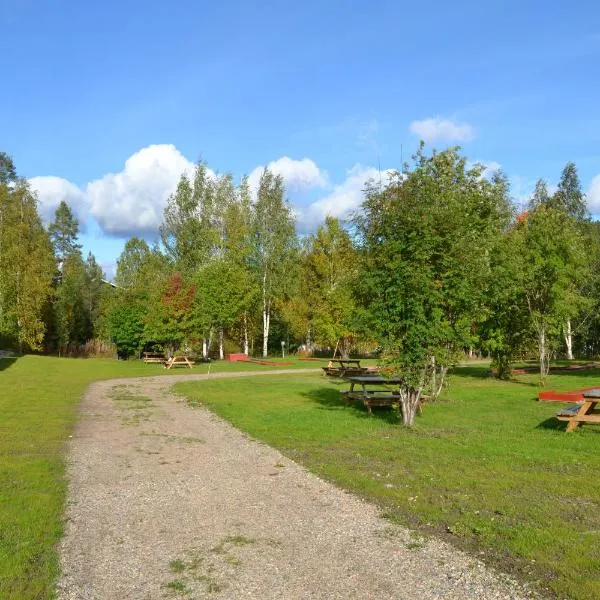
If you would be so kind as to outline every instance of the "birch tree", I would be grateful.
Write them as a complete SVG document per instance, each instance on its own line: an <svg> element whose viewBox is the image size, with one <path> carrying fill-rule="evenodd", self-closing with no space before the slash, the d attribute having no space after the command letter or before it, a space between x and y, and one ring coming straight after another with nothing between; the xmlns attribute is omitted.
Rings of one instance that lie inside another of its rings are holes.
<svg viewBox="0 0 600 600"><path fill-rule="evenodd" d="M555 194L550 195L544 180L539 180L536 184L535 190L529 205L530 210L534 210L539 207L544 207L566 216L575 224L580 234L583 234L584 226L588 219L585 195L582 190L576 166L573 162L568 162L563 169ZM567 358L571 361L574 357L573 352L573 340L574 330L573 323L581 314L588 303L581 292L582 288L571 295L571 302L565 305L564 322L562 326L562 333L565 345Z"/></svg>
<svg viewBox="0 0 600 600"><path fill-rule="evenodd" d="M185 174L181 176L176 191L169 199L163 215L163 222L160 227L160 236L167 255L178 271L187 275L193 275L213 254L217 236L213 215L215 188L215 182L205 163L199 163L196 167L192 182Z"/></svg>
<svg viewBox="0 0 600 600"><path fill-rule="evenodd" d="M56 267L49 238L41 223L37 210L36 198L25 182L17 179L12 163L1 165L0 198L0 337L9 343L17 345L24 349L41 350L46 329L44 318L44 309L52 294L52 279Z"/></svg>
<svg viewBox="0 0 600 600"><path fill-rule="evenodd" d="M521 220L517 227L517 235L513 240L518 246L523 264L523 277L522 284L532 324L535 331L540 369L540 383L544 385L548 376L550 358L556 347L563 325L571 313L573 305L577 305L580 299L579 291L585 272L585 258L581 235L571 217L561 210L541 205Z"/></svg>
<svg viewBox="0 0 600 600"><path fill-rule="evenodd" d="M265 169L260 179L257 198L254 208L252 232L253 242L253 252L252 261L260 290L262 317L263 340L262 355L267 357L271 317L275 303L284 298L287 292L293 272L292 259L297 248L297 244L294 220L291 208L285 197L283 178Z"/></svg>
<svg viewBox="0 0 600 600"><path fill-rule="evenodd" d="M223 215L224 244L223 249L223 257L240 275L236 287L243 292L242 297L238 305L238 312L236 320L231 326L232 332L235 328L240 334L240 343L243 353L249 354L250 325L253 320L252 315L255 310L259 293L255 278L251 277L253 214L250 190L247 177L243 177L233 200L229 202Z"/></svg>

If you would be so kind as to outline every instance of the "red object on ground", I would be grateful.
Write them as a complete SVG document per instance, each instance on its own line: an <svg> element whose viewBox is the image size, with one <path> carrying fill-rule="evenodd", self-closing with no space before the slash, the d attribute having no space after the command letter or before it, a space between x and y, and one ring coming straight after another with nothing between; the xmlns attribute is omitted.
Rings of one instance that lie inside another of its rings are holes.
<svg viewBox="0 0 600 600"><path fill-rule="evenodd" d="M563 402L575 402L584 401L583 393L592 389L596 389L600 386L589 387L584 389L561 392L549 390L540 392L538 396L538 401Z"/></svg>
<svg viewBox="0 0 600 600"><path fill-rule="evenodd" d="M229 362L241 361L245 361L248 359L248 355L243 353L230 353L227 358Z"/></svg>

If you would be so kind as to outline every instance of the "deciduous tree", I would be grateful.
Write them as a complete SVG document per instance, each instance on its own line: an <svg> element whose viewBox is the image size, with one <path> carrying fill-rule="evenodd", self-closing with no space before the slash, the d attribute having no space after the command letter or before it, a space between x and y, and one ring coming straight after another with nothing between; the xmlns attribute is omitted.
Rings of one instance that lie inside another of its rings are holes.
<svg viewBox="0 0 600 600"><path fill-rule="evenodd" d="M271 316L275 303L282 300L285 296L294 273L294 264L293 259L297 250L297 244L293 214L285 196L285 190L282 177L265 169L260 179L257 198L254 209L252 233L253 237L253 249L252 262L261 294L263 333L263 356L267 357Z"/></svg>
<svg viewBox="0 0 600 600"><path fill-rule="evenodd" d="M422 394L426 391L435 395L439 390L439 378L456 359L457 353L473 343L473 325L482 311L485 278L489 267L489 250L491 241L506 224L511 213L505 178L497 175L490 181L483 177L482 166L467 168L465 159L454 148L427 156L422 146L415 158L415 166L403 175L397 174L386 187L370 186L363 205L364 215L357 220L363 254L363 268L361 276L361 295L368 328L379 335L388 362L403 378L400 400L405 425L412 425Z"/></svg>
<svg viewBox="0 0 600 600"><path fill-rule="evenodd" d="M52 279L55 269L55 263L49 238L41 223L37 210L36 199L25 182L14 179L10 168L4 167L5 171L0 186L0 336L9 343L36 350L41 349L46 327L43 318L44 308L52 292ZM12 181L11 188L3 181Z"/></svg>

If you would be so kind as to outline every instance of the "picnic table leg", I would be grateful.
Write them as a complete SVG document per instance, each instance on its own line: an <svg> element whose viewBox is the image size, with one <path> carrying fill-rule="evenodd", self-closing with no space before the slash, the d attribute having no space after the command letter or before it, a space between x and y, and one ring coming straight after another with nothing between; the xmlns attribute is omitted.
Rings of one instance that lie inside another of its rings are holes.
<svg viewBox="0 0 600 600"><path fill-rule="evenodd" d="M586 415L592 406L592 402L586 401L582 405L578 412L574 415L568 423L567 422L566 432L571 432L583 424L579 421L577 421L577 417Z"/></svg>
<svg viewBox="0 0 600 600"><path fill-rule="evenodd" d="M363 394L363 403L367 408L369 416L370 415L372 415L372 410L369 399L366 386L363 382L362 386Z"/></svg>

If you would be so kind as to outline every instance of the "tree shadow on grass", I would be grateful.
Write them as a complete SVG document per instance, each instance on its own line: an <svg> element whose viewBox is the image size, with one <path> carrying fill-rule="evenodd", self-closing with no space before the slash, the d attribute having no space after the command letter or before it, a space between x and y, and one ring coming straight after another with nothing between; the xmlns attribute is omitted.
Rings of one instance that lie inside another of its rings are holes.
<svg viewBox="0 0 600 600"><path fill-rule="evenodd" d="M553 430L560 431L560 430L564 431L566 426L564 422L560 421L554 417L550 417L537 425L535 429L540 429Z"/></svg>
<svg viewBox="0 0 600 600"><path fill-rule="evenodd" d="M301 394L321 406L317 407L322 410L351 410L358 418L377 418L392 424L399 424L398 411L392 407L374 407L370 415L366 408L361 402L355 401L347 403L341 394L341 390L329 387L323 387L310 390Z"/></svg>
<svg viewBox="0 0 600 600"><path fill-rule="evenodd" d="M0 357L0 371L6 370L7 369L15 363L17 359L16 357Z"/></svg>
<svg viewBox="0 0 600 600"><path fill-rule="evenodd" d="M450 376L468 377L473 378L483 379L487 379L491 377L489 373L489 365L475 365L471 366L458 366L451 370L449 373Z"/></svg>
<svg viewBox="0 0 600 600"><path fill-rule="evenodd" d="M553 378L557 377L564 378L562 377L568 378L574 376L579 377L594 378L598 380L599 388L600 386L600 368L588 368L586 369L575 369L569 370L551 371L550 374Z"/></svg>
<svg viewBox="0 0 600 600"><path fill-rule="evenodd" d="M450 371L449 376L455 376L493 381L506 381L508 382L531 387L536 387L539 385L535 382L521 381L514 378L503 380L501 380L490 374L489 366L459 366ZM520 374L514 374L517 376Z"/></svg>

